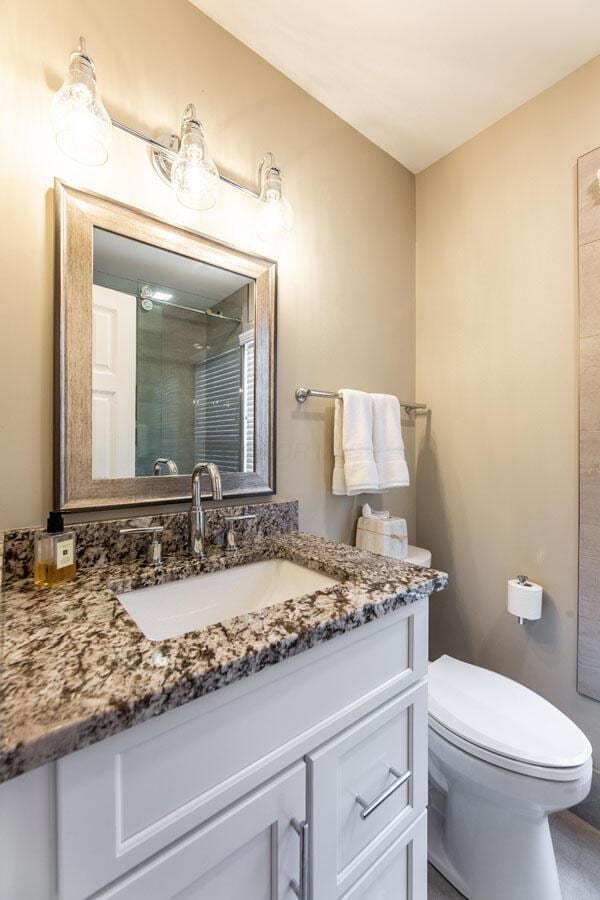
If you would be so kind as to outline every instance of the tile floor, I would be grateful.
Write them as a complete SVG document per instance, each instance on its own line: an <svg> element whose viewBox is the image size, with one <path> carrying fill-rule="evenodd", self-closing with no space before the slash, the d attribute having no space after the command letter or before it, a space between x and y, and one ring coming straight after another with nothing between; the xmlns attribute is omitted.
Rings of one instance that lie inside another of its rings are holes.
<svg viewBox="0 0 600 900"><path fill-rule="evenodd" d="M552 817L551 826L563 896L563 900L600 900L600 832L571 812L563 812ZM457 892L433 867L429 866L428 900L460 900L463 895ZM531 898L531 900L543 900L543 898Z"/></svg>

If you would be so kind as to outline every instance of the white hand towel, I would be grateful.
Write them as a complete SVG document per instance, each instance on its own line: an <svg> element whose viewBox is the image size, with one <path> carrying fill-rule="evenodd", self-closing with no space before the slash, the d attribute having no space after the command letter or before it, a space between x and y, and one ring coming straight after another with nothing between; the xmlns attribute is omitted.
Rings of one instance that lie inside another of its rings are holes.
<svg viewBox="0 0 600 900"><path fill-rule="evenodd" d="M391 488L409 485L409 473L406 461L401 426L400 406L399 401L395 396L383 394L373 394L373 448L378 477L379 489L383 491Z"/></svg>
<svg viewBox="0 0 600 900"><path fill-rule="evenodd" d="M334 452L334 465L332 481L332 491L334 495L347 495L347 489L344 471L343 430L343 402L340 398L335 400L334 421L333 452Z"/></svg>
<svg viewBox="0 0 600 900"><path fill-rule="evenodd" d="M373 453L373 405L370 395L363 392L344 389L340 391L343 400L336 400L334 427L334 468L332 488L334 494L345 494L350 496L365 492L378 491L378 476Z"/></svg>

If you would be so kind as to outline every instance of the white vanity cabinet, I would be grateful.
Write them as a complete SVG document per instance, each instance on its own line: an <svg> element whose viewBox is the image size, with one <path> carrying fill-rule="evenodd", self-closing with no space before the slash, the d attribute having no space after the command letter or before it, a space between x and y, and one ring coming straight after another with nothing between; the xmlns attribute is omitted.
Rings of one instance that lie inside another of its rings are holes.
<svg viewBox="0 0 600 900"><path fill-rule="evenodd" d="M300 896L307 869L305 812L305 777L304 764L298 764L198 828L162 853L158 855L95 897L118 900L222 900L240 898L247 900L283 900L292 896L295 888Z"/></svg>
<svg viewBox="0 0 600 900"><path fill-rule="evenodd" d="M308 757L311 816L311 882L314 898L334 898L345 896L345 890L364 873L409 827L424 810L427 802L427 699L426 684L420 680L416 685L378 708Z"/></svg>
<svg viewBox="0 0 600 900"><path fill-rule="evenodd" d="M343 896L343 900L427 900L427 824L426 811L419 818L411 828L398 837L379 859Z"/></svg>
<svg viewBox="0 0 600 900"><path fill-rule="evenodd" d="M15 850L24 888L10 900L78 900L112 898L123 900L252 900L376 900L426 900L427 694L427 597L206 695L46 765L48 790L55 808L46 822L33 822L33 830L48 829L45 838L51 862L47 895L27 890L29 859L25 848ZM10 793L18 804L17 778Z"/></svg>

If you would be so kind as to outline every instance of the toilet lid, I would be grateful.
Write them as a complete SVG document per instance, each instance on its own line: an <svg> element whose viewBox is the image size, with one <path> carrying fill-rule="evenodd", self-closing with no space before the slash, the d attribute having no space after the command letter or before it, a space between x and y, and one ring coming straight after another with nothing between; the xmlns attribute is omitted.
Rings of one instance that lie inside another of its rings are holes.
<svg viewBox="0 0 600 900"><path fill-rule="evenodd" d="M467 741L503 757L539 766L564 768L578 766L586 762L591 754L591 745L581 730L566 716L539 695L518 683L498 674L444 655L429 665L429 715L447 729Z"/></svg>

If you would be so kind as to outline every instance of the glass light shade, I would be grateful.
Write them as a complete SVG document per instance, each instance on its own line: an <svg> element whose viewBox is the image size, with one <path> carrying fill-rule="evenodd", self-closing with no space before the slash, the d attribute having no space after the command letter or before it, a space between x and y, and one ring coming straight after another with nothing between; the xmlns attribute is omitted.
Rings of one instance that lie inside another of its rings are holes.
<svg viewBox="0 0 600 900"><path fill-rule="evenodd" d="M257 230L260 238L266 241L277 240L285 237L293 230L294 216L293 210L289 202L282 194L282 184L280 170L275 167L271 167L265 177L260 199L260 206L257 223Z"/></svg>
<svg viewBox="0 0 600 900"><path fill-rule="evenodd" d="M184 119L180 148L171 168L171 183L176 192L177 198L182 205L195 210L208 210L216 204L220 185L219 173L208 152L201 125L196 118Z"/></svg>
<svg viewBox="0 0 600 900"><path fill-rule="evenodd" d="M80 50L72 54L68 74L62 86L53 99L51 114L54 134L58 147L71 159L86 165L101 165L107 161L112 135L112 125L111 120L102 102L95 76L93 62Z"/></svg>

